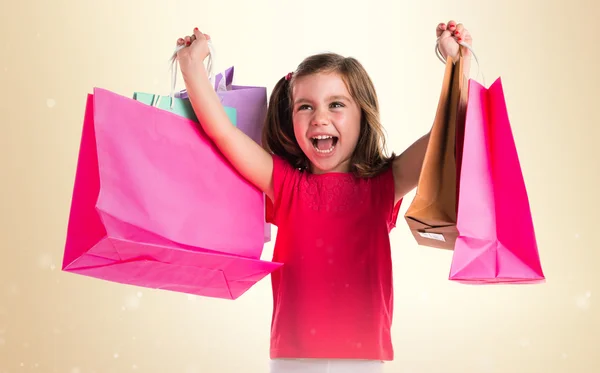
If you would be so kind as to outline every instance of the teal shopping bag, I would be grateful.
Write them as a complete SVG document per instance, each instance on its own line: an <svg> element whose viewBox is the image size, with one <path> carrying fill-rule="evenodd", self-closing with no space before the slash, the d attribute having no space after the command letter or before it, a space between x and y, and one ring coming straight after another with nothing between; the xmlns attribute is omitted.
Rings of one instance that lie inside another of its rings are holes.
<svg viewBox="0 0 600 373"><path fill-rule="evenodd" d="M141 92L134 92L133 98L137 101L168 111L194 121L198 122L197 118L190 102L188 98L180 98L149 93ZM237 112L236 108L224 106L225 111L233 125L237 127ZM173 101L171 106L171 100Z"/></svg>

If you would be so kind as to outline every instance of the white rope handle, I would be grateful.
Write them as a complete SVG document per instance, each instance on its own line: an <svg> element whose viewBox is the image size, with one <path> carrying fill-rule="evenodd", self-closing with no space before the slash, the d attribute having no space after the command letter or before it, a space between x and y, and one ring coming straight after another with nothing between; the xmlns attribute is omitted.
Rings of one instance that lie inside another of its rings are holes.
<svg viewBox="0 0 600 373"><path fill-rule="evenodd" d="M178 70L178 64L177 53L182 49L188 47L185 45L178 45L172 55L170 59L171 80L170 95L170 108L173 109L175 100L175 95L176 81ZM209 79L213 79L214 56L215 54L214 47L211 40L208 40L209 55L208 56L207 71L209 75ZM152 102L152 106L158 106L160 101L161 97L160 95L155 95Z"/></svg>
<svg viewBox="0 0 600 373"><path fill-rule="evenodd" d="M458 44L466 48L470 51L474 58L477 64L477 71L476 78L479 76L480 72L480 65L478 59L471 46L468 44L464 42L459 42ZM438 58L441 62L445 64L446 62L439 48L439 37L436 41L435 50L435 52ZM485 78L483 73L481 73L483 86L484 85L485 87Z"/></svg>

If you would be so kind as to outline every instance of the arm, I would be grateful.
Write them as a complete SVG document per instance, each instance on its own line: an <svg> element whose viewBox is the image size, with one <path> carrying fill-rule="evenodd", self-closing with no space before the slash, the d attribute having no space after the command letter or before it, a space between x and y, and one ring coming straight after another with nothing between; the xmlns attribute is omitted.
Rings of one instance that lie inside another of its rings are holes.
<svg viewBox="0 0 600 373"><path fill-rule="evenodd" d="M394 159L392 166L393 170L395 193L395 204L409 192L417 187L421 171L430 136L430 132L416 141L401 154Z"/></svg>
<svg viewBox="0 0 600 373"><path fill-rule="evenodd" d="M393 169L395 192L395 204L409 192L417 187L421 171L431 132L430 131L415 142L393 161ZM464 79L468 81L470 74L471 55L468 49L462 48L462 64ZM462 25L458 25L457 30L464 36L467 43L471 43L472 40L468 31L464 29ZM459 46L454 40L453 43L456 48L455 59L458 58L458 52ZM445 24L443 28L438 28L438 37L442 35L443 30L445 30ZM442 54L445 59L449 51L442 50Z"/></svg>
<svg viewBox="0 0 600 373"><path fill-rule="evenodd" d="M431 132L429 132L417 140L393 161L393 169L395 189L395 204L410 191L417 187ZM463 69L464 79L468 80L469 76L470 62L470 56L465 56L463 62Z"/></svg>
<svg viewBox="0 0 600 373"><path fill-rule="evenodd" d="M208 77L203 61L199 63L190 63L188 73L183 73L190 102L204 131L222 153L243 177L265 193L269 198L273 198L273 188L272 181L273 161L272 156L248 136L231 123ZM206 40L200 32L195 29L196 42Z"/></svg>

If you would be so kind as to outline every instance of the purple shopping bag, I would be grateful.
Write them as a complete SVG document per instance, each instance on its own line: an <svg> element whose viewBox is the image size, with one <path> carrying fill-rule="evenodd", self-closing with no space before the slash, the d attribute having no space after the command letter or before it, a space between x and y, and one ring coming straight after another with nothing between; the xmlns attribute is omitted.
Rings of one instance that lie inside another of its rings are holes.
<svg viewBox="0 0 600 373"><path fill-rule="evenodd" d="M511 283L538 283L546 281L540 260L528 197L510 124L501 81L497 79L488 90L476 81L470 80L463 142L457 222L459 234L455 244L449 278L454 281L472 284Z"/></svg>
<svg viewBox="0 0 600 373"><path fill-rule="evenodd" d="M233 84L234 74L234 67L232 66L221 73L216 75L214 81L214 87L217 94L220 98L223 106L235 108L237 112L237 127L257 143L262 144L262 131L266 117L267 107L267 92L266 87L237 85ZM265 222L264 233L264 241L268 243L271 239L271 225ZM176 94L176 97L183 98L189 98L185 89Z"/></svg>

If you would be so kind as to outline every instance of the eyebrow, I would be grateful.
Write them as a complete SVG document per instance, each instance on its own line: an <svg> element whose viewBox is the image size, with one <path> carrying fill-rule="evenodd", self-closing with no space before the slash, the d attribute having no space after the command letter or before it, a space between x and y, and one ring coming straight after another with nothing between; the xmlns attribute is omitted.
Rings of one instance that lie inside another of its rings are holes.
<svg viewBox="0 0 600 373"><path fill-rule="evenodd" d="M334 96L329 96L327 99L327 101L331 101L338 100L350 102L351 100L347 96L343 95L332 95ZM300 98L294 101L294 103L295 105L301 103L310 103L311 101L307 99L303 98Z"/></svg>

